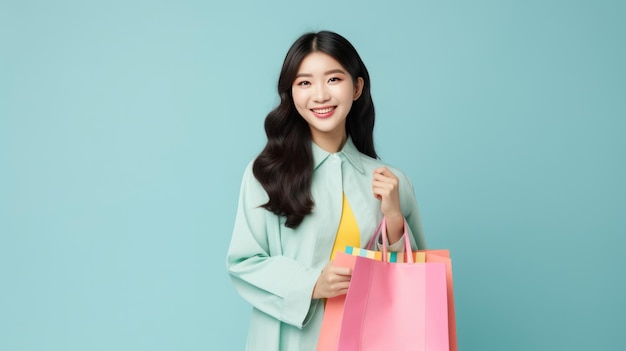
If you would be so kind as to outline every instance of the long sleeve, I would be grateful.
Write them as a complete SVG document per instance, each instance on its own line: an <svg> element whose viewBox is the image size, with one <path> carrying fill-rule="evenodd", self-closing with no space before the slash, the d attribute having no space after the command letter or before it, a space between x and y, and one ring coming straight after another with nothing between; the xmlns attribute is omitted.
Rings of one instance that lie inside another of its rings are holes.
<svg viewBox="0 0 626 351"><path fill-rule="evenodd" d="M410 236L412 248L422 250L426 249L426 243L419 213L413 185L409 177L406 177L403 173L399 173L402 175L400 181L400 188L401 206L407 225L407 232Z"/></svg>
<svg viewBox="0 0 626 351"><path fill-rule="evenodd" d="M291 258L282 255L280 247L280 227L276 216L260 206L268 201L267 194L253 175L251 162L245 171L241 187L239 201L233 233L227 256L227 268L235 287L241 296L259 310L283 322L299 328L303 327L319 301L311 299L313 289L320 273L318 269L310 268Z"/></svg>

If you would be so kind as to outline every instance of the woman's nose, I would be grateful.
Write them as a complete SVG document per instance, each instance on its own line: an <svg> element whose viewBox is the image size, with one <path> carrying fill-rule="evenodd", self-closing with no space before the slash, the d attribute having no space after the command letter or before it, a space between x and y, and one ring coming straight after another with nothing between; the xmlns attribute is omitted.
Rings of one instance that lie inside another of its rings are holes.
<svg viewBox="0 0 626 351"><path fill-rule="evenodd" d="M315 88L314 97L314 101L317 102L324 102L330 99L329 94L327 88L324 84L317 84Z"/></svg>

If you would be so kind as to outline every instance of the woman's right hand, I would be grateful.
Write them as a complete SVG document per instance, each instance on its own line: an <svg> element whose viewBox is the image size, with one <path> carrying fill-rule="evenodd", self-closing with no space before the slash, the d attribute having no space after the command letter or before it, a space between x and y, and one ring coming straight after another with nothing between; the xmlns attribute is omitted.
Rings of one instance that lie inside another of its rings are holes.
<svg viewBox="0 0 626 351"><path fill-rule="evenodd" d="M322 271L315 285L312 297L313 299L328 298L346 294L348 290L352 272L351 268L333 266L333 261L330 261Z"/></svg>

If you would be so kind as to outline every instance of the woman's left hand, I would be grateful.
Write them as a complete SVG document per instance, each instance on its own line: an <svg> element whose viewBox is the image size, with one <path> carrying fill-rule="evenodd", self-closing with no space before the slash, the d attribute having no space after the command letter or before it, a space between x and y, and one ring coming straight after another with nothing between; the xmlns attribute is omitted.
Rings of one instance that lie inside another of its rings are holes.
<svg viewBox="0 0 626 351"><path fill-rule="evenodd" d="M394 243L400 239L402 235L404 227L404 218L401 209L399 193L399 179L387 167L381 167L374 170L372 186L374 196L381 201L381 210L386 219L388 236L390 243Z"/></svg>
<svg viewBox="0 0 626 351"><path fill-rule="evenodd" d="M374 196L381 201L381 211L386 216L401 214L398 185L399 185L399 180L387 167L382 167L374 170L372 187Z"/></svg>

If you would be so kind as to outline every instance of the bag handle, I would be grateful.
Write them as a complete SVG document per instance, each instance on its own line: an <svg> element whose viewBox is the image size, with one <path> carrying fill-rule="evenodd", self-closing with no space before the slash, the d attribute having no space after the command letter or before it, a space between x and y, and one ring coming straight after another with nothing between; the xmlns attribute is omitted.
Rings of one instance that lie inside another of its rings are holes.
<svg viewBox="0 0 626 351"><path fill-rule="evenodd" d="M379 223L370 240L367 246L366 247L367 250L372 250L374 242L375 242L378 237L379 232L380 234L381 227L385 221L385 219L383 216L383 220Z"/></svg>
<svg viewBox="0 0 626 351"><path fill-rule="evenodd" d="M383 218L369 242L367 248L370 251L373 246L373 244L376 239L378 235L382 228L382 238L383 242L382 249L383 262L388 262L388 258L387 251L388 241L386 223L386 219L384 216ZM410 240L407 233L406 222L403 222L403 235L405 243L405 254L407 263L414 263L411 247Z"/></svg>

